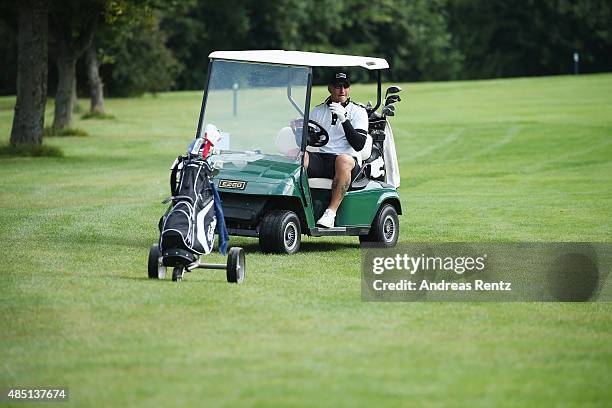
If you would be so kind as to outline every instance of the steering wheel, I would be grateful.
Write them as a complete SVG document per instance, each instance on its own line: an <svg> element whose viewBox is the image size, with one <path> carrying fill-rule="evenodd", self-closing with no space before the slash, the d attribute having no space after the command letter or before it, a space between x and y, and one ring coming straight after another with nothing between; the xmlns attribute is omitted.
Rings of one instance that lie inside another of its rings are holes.
<svg viewBox="0 0 612 408"><path fill-rule="evenodd" d="M308 146L317 147L321 147L327 144L329 140L329 135L327 131L318 123L313 120L308 120L308 135L307 142ZM291 127L296 137L296 142L300 136L301 138L303 126L303 119L297 119L291 122Z"/></svg>

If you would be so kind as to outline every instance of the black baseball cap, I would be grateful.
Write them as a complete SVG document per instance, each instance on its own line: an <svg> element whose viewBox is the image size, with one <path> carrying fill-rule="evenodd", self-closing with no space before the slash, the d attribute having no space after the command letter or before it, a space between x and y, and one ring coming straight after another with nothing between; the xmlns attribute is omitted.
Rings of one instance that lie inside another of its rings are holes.
<svg viewBox="0 0 612 408"><path fill-rule="evenodd" d="M330 78L329 84L333 86L340 85L345 85L350 86L350 79L347 73L343 72L335 72Z"/></svg>

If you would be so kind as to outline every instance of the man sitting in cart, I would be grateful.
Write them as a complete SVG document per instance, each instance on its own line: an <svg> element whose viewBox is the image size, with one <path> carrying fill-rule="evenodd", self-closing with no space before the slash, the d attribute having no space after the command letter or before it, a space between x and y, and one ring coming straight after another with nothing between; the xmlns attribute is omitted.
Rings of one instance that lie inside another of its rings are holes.
<svg viewBox="0 0 612 408"><path fill-rule="evenodd" d="M304 161L308 176L312 178L326 178L333 179L330 203L323 215L317 222L317 226L328 228L334 227L336 213L353 180L359 172L360 158L359 151L363 149L367 139L368 116L365 108L350 101L350 80L348 74L341 72L336 72L331 76L328 88L330 95L325 101L312 109L309 116L313 120L325 128L329 136L329 142L320 148L318 152L307 152Z"/></svg>

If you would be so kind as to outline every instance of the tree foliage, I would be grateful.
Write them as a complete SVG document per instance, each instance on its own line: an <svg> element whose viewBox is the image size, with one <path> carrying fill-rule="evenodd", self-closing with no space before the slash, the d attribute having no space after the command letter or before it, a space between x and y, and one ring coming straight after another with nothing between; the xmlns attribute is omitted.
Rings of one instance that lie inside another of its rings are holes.
<svg viewBox="0 0 612 408"><path fill-rule="evenodd" d="M123 0L112 12L113 17L98 29L94 41L109 94L116 96L130 96L139 95L147 91L156 92L172 89L174 81L182 66L174 56L174 52L166 46L167 37L160 27L161 14L172 13L175 8L183 8L190 2L183 2L176 5L158 0Z"/></svg>
<svg viewBox="0 0 612 408"><path fill-rule="evenodd" d="M527 0L519 2L504 0L456 0L449 3L452 30L457 47L465 56L462 78L478 78L562 74L572 73L572 57L574 52L580 53L582 71L589 72L612 70L612 31L610 23L612 4L606 0Z"/></svg>
<svg viewBox="0 0 612 408"><path fill-rule="evenodd" d="M142 19L135 24L123 25L113 27L110 33L100 36L100 40L97 44L102 55L102 75L106 74L109 94L116 96L130 96L139 95L145 92L158 92L171 89L174 84L174 79L181 69L181 65L174 56L173 52L165 46L166 38L165 33L159 29L159 18L154 12L148 19Z"/></svg>
<svg viewBox="0 0 612 408"><path fill-rule="evenodd" d="M393 67L392 78L406 80L431 80L459 77L461 65L461 54L453 48L452 36L448 30L445 0L416 0L399 4L392 0L355 0L351 1L325 0L262 0L256 3L243 0L226 1L212 0L200 0L177 14L165 16L162 25L169 34L169 46L176 51L185 69L176 81L180 88L196 89L203 88L207 56L212 50L257 49L289 49L324 52L373 55L387 58Z"/></svg>
<svg viewBox="0 0 612 408"><path fill-rule="evenodd" d="M580 52L581 72L612 71L612 3L608 0L263 0L257 2L242 0L64 0L51 2L51 31L56 37L58 32L71 41L75 41L98 20L95 42L107 91L111 95L130 95L170 89L201 89L204 85L208 56L212 50L281 49L373 55L386 58L391 66L390 77L396 81L408 81L562 74L572 73L572 53ZM15 93L17 32L14 0L0 0L0 55L3 61L0 94ZM56 49L53 40L50 45L53 56ZM356 79L365 79L362 73Z"/></svg>

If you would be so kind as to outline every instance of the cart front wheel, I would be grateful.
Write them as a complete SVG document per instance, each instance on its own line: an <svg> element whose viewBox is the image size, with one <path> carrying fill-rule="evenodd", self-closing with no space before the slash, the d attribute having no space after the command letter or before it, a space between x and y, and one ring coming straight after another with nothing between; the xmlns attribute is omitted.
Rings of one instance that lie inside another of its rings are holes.
<svg viewBox="0 0 612 408"><path fill-rule="evenodd" d="M262 252L267 253L290 254L296 253L299 249L301 240L301 228L299 218L295 212L288 210L274 210L264 215L260 223L259 238L259 244Z"/></svg>
<svg viewBox="0 0 612 408"><path fill-rule="evenodd" d="M240 284L244 281L246 273L245 252L242 248L238 247L230 248L227 259L227 266L226 270L227 280L230 283L235 283Z"/></svg>

